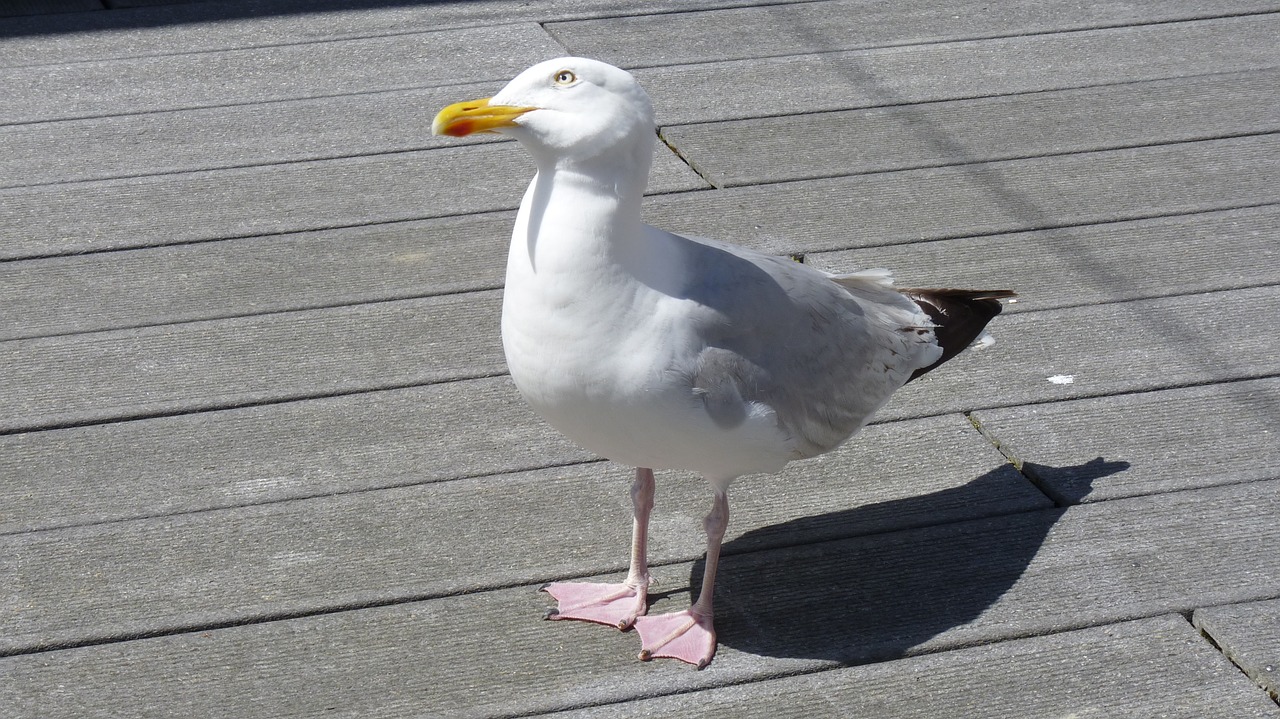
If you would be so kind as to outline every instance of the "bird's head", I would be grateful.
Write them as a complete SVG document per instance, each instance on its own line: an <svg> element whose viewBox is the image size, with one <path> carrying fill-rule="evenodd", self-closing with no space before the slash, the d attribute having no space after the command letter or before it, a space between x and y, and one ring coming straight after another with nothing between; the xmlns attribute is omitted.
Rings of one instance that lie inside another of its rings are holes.
<svg viewBox="0 0 1280 719"><path fill-rule="evenodd" d="M540 63L519 74L494 96L450 105L439 112L433 123L434 134L459 137L482 132L494 132L515 137L537 157L588 160L639 144L635 149L649 149L654 135L653 110L647 94L629 73L606 63L584 58L566 57Z"/></svg>

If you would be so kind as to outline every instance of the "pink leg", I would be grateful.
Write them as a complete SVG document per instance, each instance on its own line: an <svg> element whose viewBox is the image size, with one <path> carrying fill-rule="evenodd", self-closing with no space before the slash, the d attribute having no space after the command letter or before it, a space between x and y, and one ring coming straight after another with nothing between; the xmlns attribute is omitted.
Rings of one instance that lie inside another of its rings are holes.
<svg viewBox="0 0 1280 719"><path fill-rule="evenodd" d="M548 619L573 619L611 625L625 631L635 624L637 618L647 612L647 589L650 583L647 561L647 531L655 493L655 481L652 469L636 468L636 478L631 489L633 508L633 537L629 574L622 584L574 583L554 582L541 588L558 600L558 607L547 614Z"/></svg>
<svg viewBox="0 0 1280 719"><path fill-rule="evenodd" d="M711 511L704 520L707 537L707 548L702 587L698 600L687 610L638 619L635 626L642 640L641 660L647 661L652 658L673 658L695 665L700 669L709 664L716 651L716 638L713 625L713 595L721 544L728 523L729 513L726 492L717 489Z"/></svg>

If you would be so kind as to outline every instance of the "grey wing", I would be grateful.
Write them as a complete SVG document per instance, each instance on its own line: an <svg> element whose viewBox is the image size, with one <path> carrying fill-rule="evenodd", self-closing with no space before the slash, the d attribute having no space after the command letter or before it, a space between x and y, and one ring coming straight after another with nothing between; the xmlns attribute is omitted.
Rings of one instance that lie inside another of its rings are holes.
<svg viewBox="0 0 1280 719"><path fill-rule="evenodd" d="M859 429L917 369L935 361L940 353L926 315L913 302L890 287L887 274L874 272L835 277L793 261L709 241L686 239L683 249L690 272L682 292L703 307L697 323L703 347L693 366L685 369L713 420L725 427L742 421L753 402L772 407L796 458L813 456L833 449Z"/></svg>

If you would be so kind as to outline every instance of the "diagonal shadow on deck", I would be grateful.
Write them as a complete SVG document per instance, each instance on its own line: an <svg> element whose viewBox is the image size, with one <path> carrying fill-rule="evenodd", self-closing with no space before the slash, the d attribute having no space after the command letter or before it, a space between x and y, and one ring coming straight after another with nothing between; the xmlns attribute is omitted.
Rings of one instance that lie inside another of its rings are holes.
<svg viewBox="0 0 1280 719"><path fill-rule="evenodd" d="M1000 466L955 489L798 519L754 530L726 543L717 585L717 626L720 644L757 655L828 660L856 664L902 657L930 639L978 618L1018 580L1038 552L1046 536L1068 507L1060 506L1042 510L765 551L752 551L787 544L787 538L825 536L891 514L918 516L934 506L981 502L1002 480L1006 467ZM1077 479L1072 504L1088 493L1092 481L1128 469L1129 462L1097 460L1064 469ZM697 561L691 569L692 595L700 588L704 560Z"/></svg>

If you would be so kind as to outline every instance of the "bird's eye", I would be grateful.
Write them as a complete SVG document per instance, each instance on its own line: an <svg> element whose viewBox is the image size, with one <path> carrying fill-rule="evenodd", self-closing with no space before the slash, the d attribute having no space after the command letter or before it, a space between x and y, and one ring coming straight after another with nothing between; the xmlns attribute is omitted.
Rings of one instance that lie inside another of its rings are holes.
<svg viewBox="0 0 1280 719"><path fill-rule="evenodd" d="M571 71L566 69L557 72L554 78L555 83L562 86L572 85L577 79L575 74Z"/></svg>

